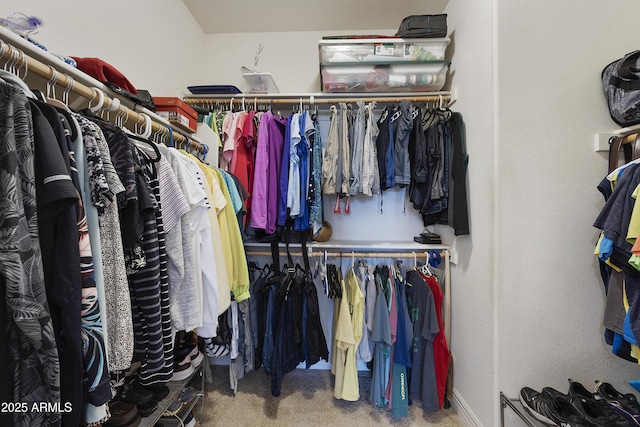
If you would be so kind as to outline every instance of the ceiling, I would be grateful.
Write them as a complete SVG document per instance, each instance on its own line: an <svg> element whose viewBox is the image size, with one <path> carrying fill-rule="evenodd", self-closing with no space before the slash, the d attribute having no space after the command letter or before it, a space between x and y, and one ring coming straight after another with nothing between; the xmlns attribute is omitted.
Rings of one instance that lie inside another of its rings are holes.
<svg viewBox="0 0 640 427"><path fill-rule="evenodd" d="M307 31L356 30L392 29L397 28L404 17L416 14L441 14L449 0L236 0L183 0L190 12L206 34L219 33Z"/></svg>

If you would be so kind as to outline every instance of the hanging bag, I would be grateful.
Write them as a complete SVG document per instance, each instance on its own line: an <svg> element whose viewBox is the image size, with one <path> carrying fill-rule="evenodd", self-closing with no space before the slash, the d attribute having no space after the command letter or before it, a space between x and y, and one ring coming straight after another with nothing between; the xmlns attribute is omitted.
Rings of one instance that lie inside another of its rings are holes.
<svg viewBox="0 0 640 427"><path fill-rule="evenodd" d="M604 93L612 119L620 126L625 127L640 124L640 49L626 55L622 58L607 65L602 72L601 76L602 80Z"/></svg>

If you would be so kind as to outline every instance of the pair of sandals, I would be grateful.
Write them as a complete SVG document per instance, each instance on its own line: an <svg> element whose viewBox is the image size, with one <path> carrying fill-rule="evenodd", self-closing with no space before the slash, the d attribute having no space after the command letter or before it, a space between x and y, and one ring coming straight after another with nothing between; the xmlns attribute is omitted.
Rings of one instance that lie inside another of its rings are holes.
<svg viewBox="0 0 640 427"><path fill-rule="evenodd" d="M431 232L427 229L426 229L418 236L414 237L414 241L418 243L425 244L441 244L442 242L441 236L435 233Z"/></svg>

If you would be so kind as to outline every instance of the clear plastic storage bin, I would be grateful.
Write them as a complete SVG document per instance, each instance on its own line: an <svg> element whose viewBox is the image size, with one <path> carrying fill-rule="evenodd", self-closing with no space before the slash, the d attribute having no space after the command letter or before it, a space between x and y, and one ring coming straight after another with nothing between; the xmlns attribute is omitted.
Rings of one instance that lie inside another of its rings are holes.
<svg viewBox="0 0 640 427"><path fill-rule="evenodd" d="M341 64L337 65L327 64L321 64L321 91L326 92L428 92L441 90L445 86L449 60L441 61L392 63L388 64L359 64L349 65Z"/></svg>
<svg viewBox="0 0 640 427"><path fill-rule="evenodd" d="M442 39L413 39L391 38L382 38L380 39L357 39L321 40L319 43L320 63L329 63L363 62L367 63L405 61L431 61L444 59L446 49L451 39L446 38Z"/></svg>

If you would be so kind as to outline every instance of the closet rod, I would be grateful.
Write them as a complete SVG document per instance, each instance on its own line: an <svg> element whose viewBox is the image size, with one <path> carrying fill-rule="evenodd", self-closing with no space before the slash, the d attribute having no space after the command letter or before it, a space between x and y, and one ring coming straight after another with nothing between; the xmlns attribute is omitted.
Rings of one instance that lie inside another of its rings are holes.
<svg viewBox="0 0 640 427"><path fill-rule="evenodd" d="M96 93L94 89L74 80L64 73L57 71L54 72L54 67L43 63L38 60L33 58L11 44L0 39L0 59L4 60L6 65L9 61L13 61L19 72L25 68L25 76L32 73L51 82L57 73L57 80L55 84L63 88L68 87L70 78L72 81L71 92L72 92L90 101L96 98ZM145 125L145 116L138 113L121 104L117 108L110 112L116 117L118 113L125 114L127 120L139 125ZM172 127L173 135L174 140L182 144L189 143L189 147L204 153L204 146L187 137ZM160 134L168 136L169 132L165 125L151 120L152 134ZM113 106L113 100L104 93L104 102L101 110L107 110Z"/></svg>
<svg viewBox="0 0 640 427"><path fill-rule="evenodd" d="M425 259L428 255L424 252L354 252L345 250L341 252L335 252L327 251L326 255L332 257L350 257L352 256L358 258L414 258L414 256L418 259ZM247 250L245 255L254 256L270 256L273 254L269 251L255 251ZM309 251L308 255L311 257L320 257L325 255L324 251ZM303 255L302 251L290 251L291 256L301 256ZM447 257L448 251L440 251L441 257ZM287 256L287 251L280 251L279 256Z"/></svg>
<svg viewBox="0 0 640 427"><path fill-rule="evenodd" d="M382 96L359 94L359 96L340 96L336 94L331 94L332 97L316 96L307 95L303 96L270 94L257 96L249 94L245 96L241 95L212 97L184 97L184 102L190 105L201 106L215 106L215 104L224 104L232 102L238 105L244 103L249 106L256 104L261 105L295 105L301 103L309 105L320 104L353 103L359 101L383 103L391 103L406 100L410 102L424 102L437 103L441 102L448 106L452 98L450 92L444 93L435 93L427 95L413 95L409 94L387 95Z"/></svg>

